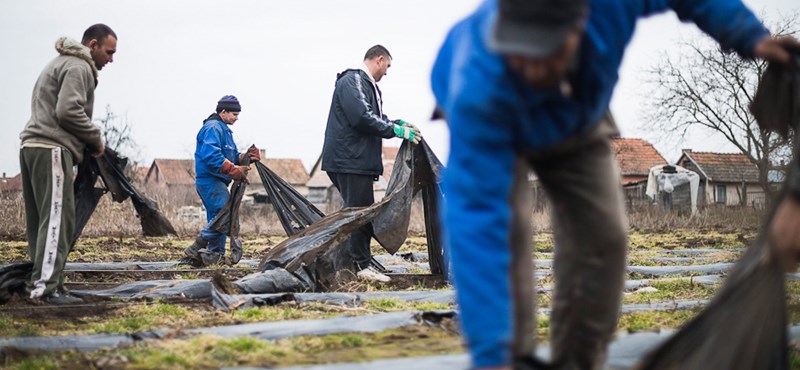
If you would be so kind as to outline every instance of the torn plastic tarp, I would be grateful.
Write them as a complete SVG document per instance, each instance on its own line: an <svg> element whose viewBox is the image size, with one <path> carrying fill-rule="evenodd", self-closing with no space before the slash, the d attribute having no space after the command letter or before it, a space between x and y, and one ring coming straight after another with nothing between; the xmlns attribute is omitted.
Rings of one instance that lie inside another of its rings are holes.
<svg viewBox="0 0 800 370"><path fill-rule="evenodd" d="M256 168L263 185L269 197L269 200L278 216L282 226L288 236L294 235L321 218L325 215L290 185L271 170L260 162L256 162Z"/></svg>
<svg viewBox="0 0 800 370"><path fill-rule="evenodd" d="M689 183L691 208L693 216L697 211L697 197L700 179L698 174L682 167L673 165L667 166L660 165L650 168L646 188L646 195L655 200L659 190L663 191L667 193L672 193L677 186ZM669 171L666 170L668 167Z"/></svg>
<svg viewBox="0 0 800 370"><path fill-rule="evenodd" d="M127 165L127 158L119 156L114 150L106 148L104 155L98 158L86 155L84 161L88 160L94 162L106 187L112 194L114 201L121 202L130 197L141 223L143 234L147 236L163 236L169 234L177 234L170 222L161 214L155 201L141 194L124 174L124 170ZM79 168L78 177L82 176Z"/></svg>
<svg viewBox="0 0 800 370"><path fill-rule="evenodd" d="M665 343L647 356L638 368L651 370L668 369L788 369L788 360L786 330L787 315L784 282L784 273L778 257L773 254L767 236L767 230L775 214L775 206L766 218L759 235L731 272L723 285L706 308ZM761 79L751 109L762 130L766 132L775 131L787 138L791 127L794 131L794 152L797 156L800 137L797 129L800 122L800 53L796 53L793 57L791 66L787 68L775 63L771 64ZM781 200L787 196L787 189L798 190L800 186L794 179L800 179L799 161L794 158L790 175L786 184L777 199Z"/></svg>
<svg viewBox="0 0 800 370"><path fill-rule="evenodd" d="M442 195L439 187L441 164L424 141L417 145L403 143L398 152L386 194L382 200L368 207L343 209L321 219L284 241L267 253L262 260L261 270L285 269L304 281L304 285L315 286L315 290L330 290L339 284L338 272L349 269L350 261L343 244L353 230L371 223L374 237L386 251L393 254L398 250L407 237L411 206L414 195L422 191L423 202L430 213L426 215L426 230L428 245L429 263L434 274L446 272L441 241L436 208Z"/></svg>

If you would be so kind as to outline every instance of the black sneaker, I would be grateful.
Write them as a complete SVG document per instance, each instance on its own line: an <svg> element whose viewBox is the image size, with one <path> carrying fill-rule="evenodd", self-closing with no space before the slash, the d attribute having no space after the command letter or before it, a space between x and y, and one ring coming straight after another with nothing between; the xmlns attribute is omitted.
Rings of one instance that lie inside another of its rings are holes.
<svg viewBox="0 0 800 370"><path fill-rule="evenodd" d="M44 302L55 305L71 305L84 303L83 299L66 292L55 292L47 296L42 297L41 300Z"/></svg>

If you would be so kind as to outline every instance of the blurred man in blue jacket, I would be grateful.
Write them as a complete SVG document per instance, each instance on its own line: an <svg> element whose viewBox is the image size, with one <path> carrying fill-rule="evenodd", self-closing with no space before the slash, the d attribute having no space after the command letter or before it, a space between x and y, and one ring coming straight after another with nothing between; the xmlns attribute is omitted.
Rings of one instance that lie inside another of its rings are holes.
<svg viewBox="0 0 800 370"><path fill-rule="evenodd" d="M557 368L589 369L603 366L607 343L616 327L624 278L627 223L624 213L618 172L608 139L617 132L607 111L625 49L632 36L638 18L672 9L683 21L691 21L731 51L749 59L756 57L785 63L790 58L785 47L798 42L792 38L774 38L740 0L487 0L473 13L453 27L442 46L432 71L432 86L439 110L449 122L451 137L450 154L443 184L447 202L443 215L464 332L475 369L535 368L539 366L532 356L535 329L530 239L524 235L529 216L522 207L528 170L534 170L550 198L556 251L554 263L555 283L551 321L551 360Z"/></svg>
<svg viewBox="0 0 800 370"><path fill-rule="evenodd" d="M185 250L186 256L191 260L193 265L209 266L220 262L225 254L225 247L226 237L223 233L209 229L210 223L225 205L229 197L228 186L232 180L245 181L249 167L239 165L247 155L252 162L261 160L259 150L254 146L244 153L239 153L232 136L232 131L229 127L236 122L241 111L241 106L237 98L231 95L226 95L221 98L217 104L216 111L205 120L202 127L197 135L195 159L196 189L205 207L209 224L200 233L195 242Z"/></svg>

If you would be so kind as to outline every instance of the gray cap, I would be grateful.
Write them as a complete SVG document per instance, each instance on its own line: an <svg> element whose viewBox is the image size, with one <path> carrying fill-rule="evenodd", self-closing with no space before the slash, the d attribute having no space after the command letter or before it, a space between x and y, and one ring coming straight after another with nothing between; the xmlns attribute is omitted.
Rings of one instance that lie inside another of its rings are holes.
<svg viewBox="0 0 800 370"><path fill-rule="evenodd" d="M493 31L489 40L490 46L494 51L505 54L517 54L532 57L547 57L552 55L560 49L569 33L575 29L578 23L588 12L588 0L498 0L498 14L494 21Z"/></svg>

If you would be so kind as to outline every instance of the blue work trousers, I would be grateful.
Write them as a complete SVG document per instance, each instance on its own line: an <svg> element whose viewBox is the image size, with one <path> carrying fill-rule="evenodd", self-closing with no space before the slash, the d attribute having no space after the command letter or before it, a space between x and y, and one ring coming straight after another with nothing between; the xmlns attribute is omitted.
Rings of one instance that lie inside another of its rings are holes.
<svg viewBox="0 0 800 370"><path fill-rule="evenodd" d="M207 248L210 252L215 252L224 255L225 251L226 235L218 231L210 230L209 227L212 221L222 209L228 201L230 195L226 183L216 178L198 178L196 181L196 190L201 199L206 210L208 225L201 230L200 236L209 242Z"/></svg>

